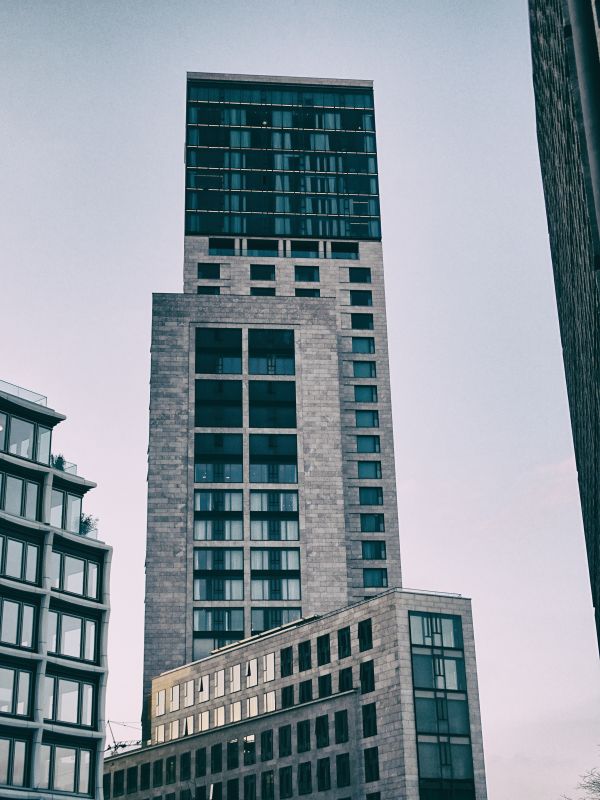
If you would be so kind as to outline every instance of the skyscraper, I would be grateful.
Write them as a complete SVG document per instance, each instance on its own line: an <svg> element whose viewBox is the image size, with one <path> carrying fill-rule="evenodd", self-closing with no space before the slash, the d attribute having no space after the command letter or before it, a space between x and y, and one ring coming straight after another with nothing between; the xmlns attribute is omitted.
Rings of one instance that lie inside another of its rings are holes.
<svg viewBox="0 0 600 800"><path fill-rule="evenodd" d="M144 682L143 747L106 760L104 796L145 800L149 789L165 791L164 800L273 800L318 792L326 800L486 800L486 789L470 601L459 596L402 590L401 582L372 84L368 82L191 73L187 84L186 205L183 294L154 295L152 334Z"/></svg>
<svg viewBox="0 0 600 800"><path fill-rule="evenodd" d="M3 800L79 796L102 798L102 758L104 738L104 704L107 670L106 653L110 548L97 539L94 519L82 512L82 499L96 485L77 475L77 466L52 453L53 429L66 418L48 406L44 396L0 380L0 794Z"/></svg>
<svg viewBox="0 0 600 800"><path fill-rule="evenodd" d="M589 0L530 0L529 7L538 143L545 198L559 321L593 601L595 607L597 632L600 642L600 57L600 5Z"/></svg>

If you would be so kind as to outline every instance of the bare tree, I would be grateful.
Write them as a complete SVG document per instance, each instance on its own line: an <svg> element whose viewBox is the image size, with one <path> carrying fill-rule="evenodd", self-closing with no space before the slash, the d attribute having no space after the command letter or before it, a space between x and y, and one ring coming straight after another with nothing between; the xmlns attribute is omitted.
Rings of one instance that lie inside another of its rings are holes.
<svg viewBox="0 0 600 800"><path fill-rule="evenodd" d="M584 793L578 800L600 800L600 770L597 768L593 768L582 776L577 788ZM562 800L570 800L572 799L563 794Z"/></svg>

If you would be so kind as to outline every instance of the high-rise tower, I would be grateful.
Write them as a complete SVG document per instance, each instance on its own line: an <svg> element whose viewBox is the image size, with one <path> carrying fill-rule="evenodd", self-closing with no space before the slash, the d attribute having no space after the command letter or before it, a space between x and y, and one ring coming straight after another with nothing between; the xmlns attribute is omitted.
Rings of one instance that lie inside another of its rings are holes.
<svg viewBox="0 0 600 800"><path fill-rule="evenodd" d="M155 296L153 320L146 612L146 684L156 673L207 654L215 647L295 619L349 604L401 583L372 82L193 74L188 75L184 294Z"/></svg>

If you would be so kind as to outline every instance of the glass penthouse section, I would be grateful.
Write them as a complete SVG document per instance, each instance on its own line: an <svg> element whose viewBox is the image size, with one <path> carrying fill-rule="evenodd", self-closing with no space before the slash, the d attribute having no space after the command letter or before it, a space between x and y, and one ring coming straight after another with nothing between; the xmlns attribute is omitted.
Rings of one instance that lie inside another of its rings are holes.
<svg viewBox="0 0 600 800"><path fill-rule="evenodd" d="M380 226L373 93L369 87L335 86L205 80L192 76L188 79L187 98L186 170L186 235L217 235L318 237L380 240Z"/></svg>

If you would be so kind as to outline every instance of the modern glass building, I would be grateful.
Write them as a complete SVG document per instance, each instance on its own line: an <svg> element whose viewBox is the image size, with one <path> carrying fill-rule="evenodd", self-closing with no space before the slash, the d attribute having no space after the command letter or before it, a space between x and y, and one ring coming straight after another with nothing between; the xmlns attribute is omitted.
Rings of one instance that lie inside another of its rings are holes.
<svg viewBox="0 0 600 800"><path fill-rule="evenodd" d="M246 646L246 640L291 624L292 638L301 633L299 622L372 600L388 589L401 587L400 558L372 82L190 73L187 78L186 205L183 293L154 295L150 399L143 740L160 747L182 736L205 734L202 720L164 728L164 743L154 723L153 680L163 673L209 657L217 649ZM423 780L440 780L432 794L424 783L421 799L486 797L477 710L474 755L459 787L441 764L422 773ZM228 706L209 720L209 728L244 721ZM382 781L367 792L369 799L398 797ZM274 707L257 705L257 713L282 713L288 707L275 691ZM358 772L351 797L363 797L364 781ZM418 797L419 780L417 767L407 798ZM406 733L416 742L414 720ZM204 785L211 798L220 790Z"/></svg>
<svg viewBox="0 0 600 800"><path fill-rule="evenodd" d="M77 475L76 465L66 461L62 455L52 455L53 428L66 418L47 406L46 397L0 380L0 795L4 800L82 796L102 799L102 760L104 737L104 704L107 669L106 657L110 548L98 540L95 520L82 512L83 497L95 484Z"/></svg>

